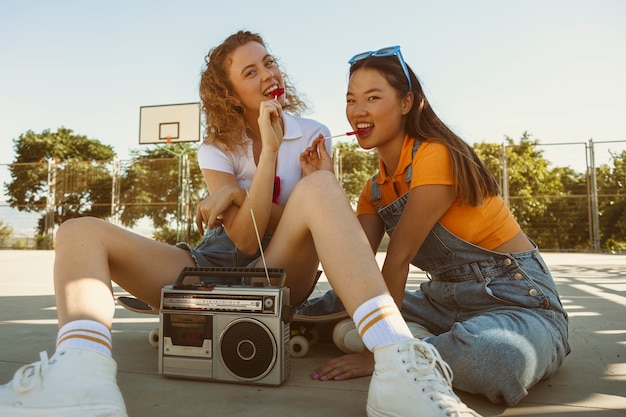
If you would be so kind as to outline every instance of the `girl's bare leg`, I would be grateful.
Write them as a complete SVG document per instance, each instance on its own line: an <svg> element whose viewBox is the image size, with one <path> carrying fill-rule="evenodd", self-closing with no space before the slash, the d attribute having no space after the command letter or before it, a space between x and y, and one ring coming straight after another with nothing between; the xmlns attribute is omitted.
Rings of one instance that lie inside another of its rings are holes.
<svg viewBox="0 0 626 417"><path fill-rule="evenodd" d="M173 282L183 267L195 265L190 254L185 250L150 240L95 218L80 218L64 222L57 232L54 279L59 328L54 356L50 360L44 351L40 355L41 360L18 370L13 381L0 387L0 415L41 416L42 404L50 414L56 416L101 415L127 417L124 400L116 381L117 363L112 359L111 326L115 308L112 292L112 280L147 303L159 305L161 287Z"/></svg>
<svg viewBox="0 0 626 417"><path fill-rule="evenodd" d="M85 319L97 321L110 328L115 308L112 292L112 281L142 300L152 305L158 305L160 301L160 291L163 286L173 283L183 267L196 265L187 251L137 235L101 220L93 218L81 218L64 222L57 232L56 241L54 272L54 279L59 327L71 321Z"/></svg>
<svg viewBox="0 0 626 417"><path fill-rule="evenodd" d="M332 174L327 171L318 171L300 180L288 202L267 252L268 264L285 268L290 288L298 300L312 284L312 278L299 273L304 265L310 268L311 260L316 260L314 247L318 254L330 283L355 321L358 331L367 347L374 352L376 370L370 382L367 407L368 415L438 416L451 415L481 417L461 402L452 390L449 367L441 358L433 346L413 338L386 286L368 241L341 188Z"/></svg>
<svg viewBox="0 0 626 417"><path fill-rule="evenodd" d="M297 302L307 295L313 283L313 272L318 263L318 255L331 285L343 302L350 315L364 302L374 297L389 293L368 241L351 207L345 194L332 173L328 171L318 171L301 179L289 199L277 228L265 255L268 265L285 268L292 300Z"/></svg>
<svg viewBox="0 0 626 417"><path fill-rule="evenodd" d="M328 172L317 172L302 179L291 196L275 234L266 252L268 265L284 267L296 300L305 297L312 284L318 253L330 282L355 321L366 346L374 352L376 369L370 383L367 406L368 415L444 416L448 415L479 416L458 399L452 390L449 367L440 358L434 347L413 339L384 283L383 278L366 237L334 176ZM110 332L100 330L103 324L110 328L114 309L111 293L112 280L148 303L158 304L161 287L172 282L183 266L193 266L192 258L186 251L146 239L96 219L84 218L65 222L58 231L55 267L55 283L59 320L71 341L61 341L53 360L40 356L47 372L30 372L29 378L37 378L36 382L16 389L15 383L24 379L20 369L13 382L0 387L0 415L16 415L15 410L27 408L36 412L20 415L40 415L41 403L54 410L65 410L67 415L86 415L85 410L92 409L113 416L127 416L124 401L116 382L116 366L108 351L88 348L72 342L94 339L91 325L96 320L96 333L104 344L110 343ZM84 321L88 328L67 328L75 325L82 326Z"/></svg>

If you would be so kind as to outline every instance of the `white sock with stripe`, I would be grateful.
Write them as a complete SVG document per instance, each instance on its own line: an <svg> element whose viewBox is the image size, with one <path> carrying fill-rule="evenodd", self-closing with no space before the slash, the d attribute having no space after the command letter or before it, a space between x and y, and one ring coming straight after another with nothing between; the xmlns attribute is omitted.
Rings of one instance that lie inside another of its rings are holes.
<svg viewBox="0 0 626 417"><path fill-rule="evenodd" d="M89 320L77 320L65 324L60 329L58 333L56 347L57 351L67 348L81 348L95 350L108 356L112 356L112 349L111 332L107 327L97 321Z"/></svg>
<svg viewBox="0 0 626 417"><path fill-rule="evenodd" d="M403 318L393 299L390 295L386 294L375 297L360 305L354 312L353 319L363 342L368 349L372 352L375 347L414 338L412 334Z"/></svg>

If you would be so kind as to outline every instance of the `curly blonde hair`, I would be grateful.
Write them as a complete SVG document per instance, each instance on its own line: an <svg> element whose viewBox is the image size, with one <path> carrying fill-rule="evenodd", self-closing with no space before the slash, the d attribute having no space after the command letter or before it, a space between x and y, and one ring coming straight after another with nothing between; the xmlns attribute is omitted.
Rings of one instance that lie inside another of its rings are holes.
<svg viewBox="0 0 626 417"><path fill-rule="evenodd" d="M239 31L230 36L220 45L211 49L205 59L206 69L202 72L200 84L200 96L206 123L204 138L204 143L212 143L227 151L237 151L242 149L245 143L244 134L247 126L243 114L244 109L231 95L226 93L232 90L232 85L228 75L229 57L239 47L251 41L256 42L268 48L260 35L247 31ZM307 108L307 104L299 98L287 75L282 73L285 91L283 109L295 115L301 115Z"/></svg>

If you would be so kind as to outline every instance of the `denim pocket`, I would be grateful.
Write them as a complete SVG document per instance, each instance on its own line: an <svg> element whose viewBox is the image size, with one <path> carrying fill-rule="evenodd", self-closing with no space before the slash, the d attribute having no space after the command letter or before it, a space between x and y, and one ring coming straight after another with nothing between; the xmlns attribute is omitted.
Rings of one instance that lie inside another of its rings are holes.
<svg viewBox="0 0 626 417"><path fill-rule="evenodd" d="M515 267L499 275L492 276L488 275L484 276L483 287L486 294L494 300L503 305L517 306L522 307L531 308L550 309L550 304L549 299L542 290L521 268Z"/></svg>

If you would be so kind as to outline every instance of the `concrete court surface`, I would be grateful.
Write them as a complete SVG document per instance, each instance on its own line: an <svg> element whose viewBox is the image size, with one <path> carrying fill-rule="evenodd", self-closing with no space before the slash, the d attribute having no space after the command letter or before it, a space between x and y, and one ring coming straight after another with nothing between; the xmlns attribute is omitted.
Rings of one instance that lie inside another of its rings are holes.
<svg viewBox="0 0 626 417"><path fill-rule="evenodd" d="M570 314L570 342L573 350L557 374L532 388L529 395L515 408L492 404L480 396L458 393L465 402L485 416L606 417L626 416L626 255L544 253L545 258L558 284L563 302ZM213 416L364 416L369 377L339 382L321 382L310 379L309 374L320 363L339 354L339 350L329 343L319 343L305 358L291 359L291 375L280 387L273 387L215 382L169 379L157 374L157 351L148 344L148 333L157 326L157 317L135 314L118 307L113 327L114 357L118 363L118 381L125 398L130 417ZM56 334L56 318L52 282L52 268L54 253L50 251L0 251L0 383L8 382L20 366L38 360L40 351L47 350L52 356ZM420 270L411 269L409 286L414 287L427 278ZM115 295L125 294L119 287L115 287Z"/></svg>

